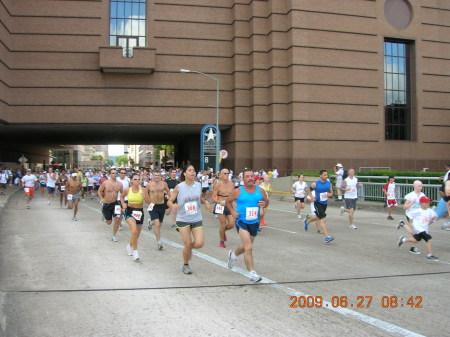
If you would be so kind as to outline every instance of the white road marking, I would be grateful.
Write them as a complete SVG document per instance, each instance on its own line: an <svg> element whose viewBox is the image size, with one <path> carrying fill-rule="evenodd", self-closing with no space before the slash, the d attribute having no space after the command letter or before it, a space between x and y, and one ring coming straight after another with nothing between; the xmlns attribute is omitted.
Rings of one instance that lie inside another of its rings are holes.
<svg viewBox="0 0 450 337"><path fill-rule="evenodd" d="M356 319L371 325L384 331L402 336L413 337L426 337L395 325L361 313L342 307L333 308L332 303L323 300L323 308L334 311L342 315ZM270 286L287 294L290 296L312 296L307 294L286 286L278 284L274 281L263 276L262 283L271 283ZM228 269L228 263L192 249L192 254L204 260L226 269ZM175 248L183 249L183 245L177 243L166 239L161 239L162 242ZM249 277L249 272L240 268L234 267L230 271ZM101 213L101 211L92 207L83 204L82 206L90 209L98 213ZM140 232L151 238L156 238L153 234L146 231ZM442 262L445 263L450 264L446 262Z"/></svg>

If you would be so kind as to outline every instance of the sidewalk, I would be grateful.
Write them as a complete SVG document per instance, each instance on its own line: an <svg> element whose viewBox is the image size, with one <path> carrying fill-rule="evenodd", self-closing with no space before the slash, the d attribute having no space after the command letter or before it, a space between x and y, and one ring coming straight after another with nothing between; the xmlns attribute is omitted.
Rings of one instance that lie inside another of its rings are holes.
<svg viewBox="0 0 450 337"><path fill-rule="evenodd" d="M10 197L15 193L20 193L19 190L21 190L21 187L15 186L10 186L8 185L4 195L0 195L0 223L2 220L2 214L7 204ZM2 337L4 336L3 332L3 328L1 325L2 322L0 322L0 337Z"/></svg>

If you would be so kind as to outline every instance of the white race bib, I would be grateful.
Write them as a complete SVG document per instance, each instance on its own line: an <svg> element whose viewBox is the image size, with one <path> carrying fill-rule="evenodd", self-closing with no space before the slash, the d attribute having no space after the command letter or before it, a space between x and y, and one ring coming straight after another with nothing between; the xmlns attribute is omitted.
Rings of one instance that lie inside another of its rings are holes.
<svg viewBox="0 0 450 337"><path fill-rule="evenodd" d="M193 215L197 214L198 210L197 209L197 203L195 202L187 202L189 203L185 203L184 208L187 215Z"/></svg>
<svg viewBox="0 0 450 337"><path fill-rule="evenodd" d="M29 193L30 191L31 190L27 187L25 187L24 190L25 193Z"/></svg>
<svg viewBox="0 0 450 337"><path fill-rule="evenodd" d="M395 193L388 193L388 199L395 199Z"/></svg>
<svg viewBox="0 0 450 337"><path fill-rule="evenodd" d="M70 201L72 201L73 197L73 195L72 194L68 194L67 196L67 200Z"/></svg>
<svg viewBox="0 0 450 337"><path fill-rule="evenodd" d="M121 213L121 206L119 205L115 205L114 210L114 214L116 215L120 215Z"/></svg>
<svg viewBox="0 0 450 337"><path fill-rule="evenodd" d="M152 211L155 204L151 203L150 205L149 203L148 210L148 211Z"/></svg>
<svg viewBox="0 0 450 337"><path fill-rule="evenodd" d="M61 185L60 188L61 191L65 191L65 186L63 185Z"/></svg>
<svg viewBox="0 0 450 337"><path fill-rule="evenodd" d="M325 192L321 192L323 193L320 193L320 201L326 201L328 200L328 196L327 194L329 193Z"/></svg>
<svg viewBox="0 0 450 337"><path fill-rule="evenodd" d="M254 220L258 218L258 215L259 207L246 207L246 220Z"/></svg>
<svg viewBox="0 0 450 337"><path fill-rule="evenodd" d="M133 211L132 214L132 216L134 219L139 221L140 220L142 216L142 212L140 211Z"/></svg>
<svg viewBox="0 0 450 337"><path fill-rule="evenodd" d="M215 209L215 213L218 214L224 214L224 208L226 208L222 205L218 204L216 204Z"/></svg>

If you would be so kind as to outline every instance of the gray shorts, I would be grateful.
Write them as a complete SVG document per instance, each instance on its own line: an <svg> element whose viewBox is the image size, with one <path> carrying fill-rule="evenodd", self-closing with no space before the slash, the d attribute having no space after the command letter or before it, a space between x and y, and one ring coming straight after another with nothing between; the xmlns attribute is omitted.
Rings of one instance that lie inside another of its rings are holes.
<svg viewBox="0 0 450 337"><path fill-rule="evenodd" d="M348 209L352 209L356 210L356 204L357 200L356 198L354 199L345 199L344 197L345 204L345 208Z"/></svg>

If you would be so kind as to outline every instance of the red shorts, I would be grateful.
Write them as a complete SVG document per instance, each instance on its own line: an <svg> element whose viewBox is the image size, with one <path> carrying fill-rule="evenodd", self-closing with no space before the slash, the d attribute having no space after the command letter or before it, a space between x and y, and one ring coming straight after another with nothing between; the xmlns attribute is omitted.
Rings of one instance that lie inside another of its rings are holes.
<svg viewBox="0 0 450 337"><path fill-rule="evenodd" d="M398 205L396 199L387 199L387 206L390 207L396 206Z"/></svg>
<svg viewBox="0 0 450 337"><path fill-rule="evenodd" d="M25 196L34 196L34 187L24 187Z"/></svg>

